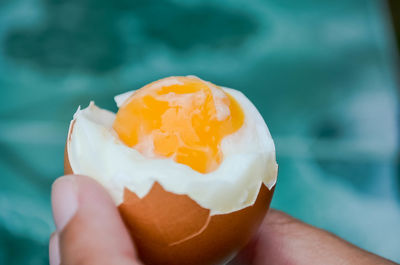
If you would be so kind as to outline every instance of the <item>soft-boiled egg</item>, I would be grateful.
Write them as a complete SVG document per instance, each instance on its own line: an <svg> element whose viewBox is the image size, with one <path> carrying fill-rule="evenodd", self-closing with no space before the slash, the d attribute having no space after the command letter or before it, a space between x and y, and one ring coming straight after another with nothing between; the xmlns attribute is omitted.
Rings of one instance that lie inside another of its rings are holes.
<svg viewBox="0 0 400 265"><path fill-rule="evenodd" d="M119 109L117 114L97 107L92 101L86 109L78 109L70 125L65 154L65 172L90 176L103 185L113 198L136 244L141 259L147 264L222 264L231 258L250 238L261 222L269 207L277 177L277 168L274 143L265 122L253 104L239 91L215 85L193 76L163 78L139 89L114 97Z"/></svg>

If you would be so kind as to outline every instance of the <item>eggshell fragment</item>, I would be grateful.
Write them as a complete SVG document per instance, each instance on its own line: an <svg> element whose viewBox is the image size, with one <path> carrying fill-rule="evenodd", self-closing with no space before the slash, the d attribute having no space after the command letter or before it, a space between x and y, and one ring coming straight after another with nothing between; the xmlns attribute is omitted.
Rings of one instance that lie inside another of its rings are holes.
<svg viewBox="0 0 400 265"><path fill-rule="evenodd" d="M117 207L134 241L140 257L148 265L158 264L173 265L214 265L222 264L247 243L262 221L269 207L274 191L274 187L270 190L263 184L260 189L257 199L253 205L231 213L210 216L210 211L202 207L186 195L175 194L164 190L159 183L155 182L149 193L141 199L134 193L127 189L124 190L124 201ZM67 148L65 149L64 164L64 174L73 174L68 158Z"/></svg>
<svg viewBox="0 0 400 265"><path fill-rule="evenodd" d="M124 201L118 208L137 246L140 257L147 264L186 264L191 265L222 264L248 242L250 238L258 227L267 211L274 192L263 185L260 190L258 197L254 205L232 213L209 216L209 210L203 208L187 196L174 194L164 190L161 185L155 183L151 190L144 198L140 199L132 192L125 190Z"/></svg>

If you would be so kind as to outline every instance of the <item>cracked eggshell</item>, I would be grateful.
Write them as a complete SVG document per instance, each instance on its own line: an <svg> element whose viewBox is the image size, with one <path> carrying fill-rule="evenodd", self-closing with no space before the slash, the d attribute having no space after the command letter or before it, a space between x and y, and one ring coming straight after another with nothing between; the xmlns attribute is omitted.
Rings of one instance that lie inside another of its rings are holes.
<svg viewBox="0 0 400 265"><path fill-rule="evenodd" d="M270 190L262 184L256 200L253 205L237 211L226 214L210 215L210 210L202 207L186 195L180 195L164 190L160 184L155 182L150 191L142 199L128 189L124 189L124 201L117 207L134 241L141 259L145 264L186 265L214 265L223 264L240 250L250 239L261 223L269 207L275 187ZM68 158L67 149L65 149L65 161L64 166L65 174L73 174Z"/></svg>
<svg viewBox="0 0 400 265"><path fill-rule="evenodd" d="M214 265L222 264L239 251L249 240L259 226L268 210L274 192L275 186L270 190L262 184L256 200L253 205L237 211L226 214L210 215L210 210L203 208L193 200L186 195L180 195L164 190L160 184L155 182L149 193L145 197L141 198L127 189L124 190L124 201L117 207L134 241L140 257L146 264L187 265ZM64 166L65 174L73 174L68 158L67 150L65 147Z"/></svg>
<svg viewBox="0 0 400 265"><path fill-rule="evenodd" d="M152 189L143 199L139 199L135 194L126 189L124 202L118 207L137 245L140 256L147 264L191 264L195 265L218 264L224 264L247 243L264 218L271 200L273 191L262 185L255 204L244 209L229 213L210 216L210 212L202 207L185 195L178 195L164 190L161 185L155 183Z"/></svg>

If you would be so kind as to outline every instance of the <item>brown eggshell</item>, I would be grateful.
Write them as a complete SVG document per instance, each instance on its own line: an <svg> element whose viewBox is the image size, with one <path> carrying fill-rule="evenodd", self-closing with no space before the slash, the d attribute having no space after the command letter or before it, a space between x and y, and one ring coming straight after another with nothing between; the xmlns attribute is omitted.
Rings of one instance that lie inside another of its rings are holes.
<svg viewBox="0 0 400 265"><path fill-rule="evenodd" d="M247 243L262 221L269 207L274 189L269 190L266 186L262 185L255 203L251 206L231 213L210 216L210 211L202 207L186 195L180 195L164 190L160 184L155 182L149 193L142 198L125 188L123 202L117 207L134 241L141 259L148 265L216 265L223 264L242 247ZM65 148L64 167L65 174L73 174L69 161L67 150Z"/></svg>
<svg viewBox="0 0 400 265"><path fill-rule="evenodd" d="M248 242L252 234L258 227L267 212L273 192L263 185L254 205L232 213L209 216L209 210L203 208L186 195L178 195L164 190L160 184L155 183L150 192L141 199L133 193L126 189L124 195L124 201L118 208L137 246L141 258L147 264L188 264L192 265L221 264Z"/></svg>

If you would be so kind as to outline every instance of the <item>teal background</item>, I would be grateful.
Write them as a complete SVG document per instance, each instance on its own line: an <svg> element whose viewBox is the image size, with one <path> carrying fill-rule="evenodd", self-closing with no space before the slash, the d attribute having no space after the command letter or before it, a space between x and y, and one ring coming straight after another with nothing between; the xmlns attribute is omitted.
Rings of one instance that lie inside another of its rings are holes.
<svg viewBox="0 0 400 265"><path fill-rule="evenodd" d="M113 96L166 76L193 74L215 83L243 91L260 110L275 140L279 167L279 178L273 206L312 224L328 230L365 249L400 262L400 179L398 169L398 96L397 53L387 8L384 1L365 0L305 1L287 0L230 0L142 1L70 0L1 0L0 8L0 264L46 264L48 237L54 228L50 206L50 184L63 173L63 150L69 122L78 105L86 106L91 99L102 107L115 111Z"/></svg>

